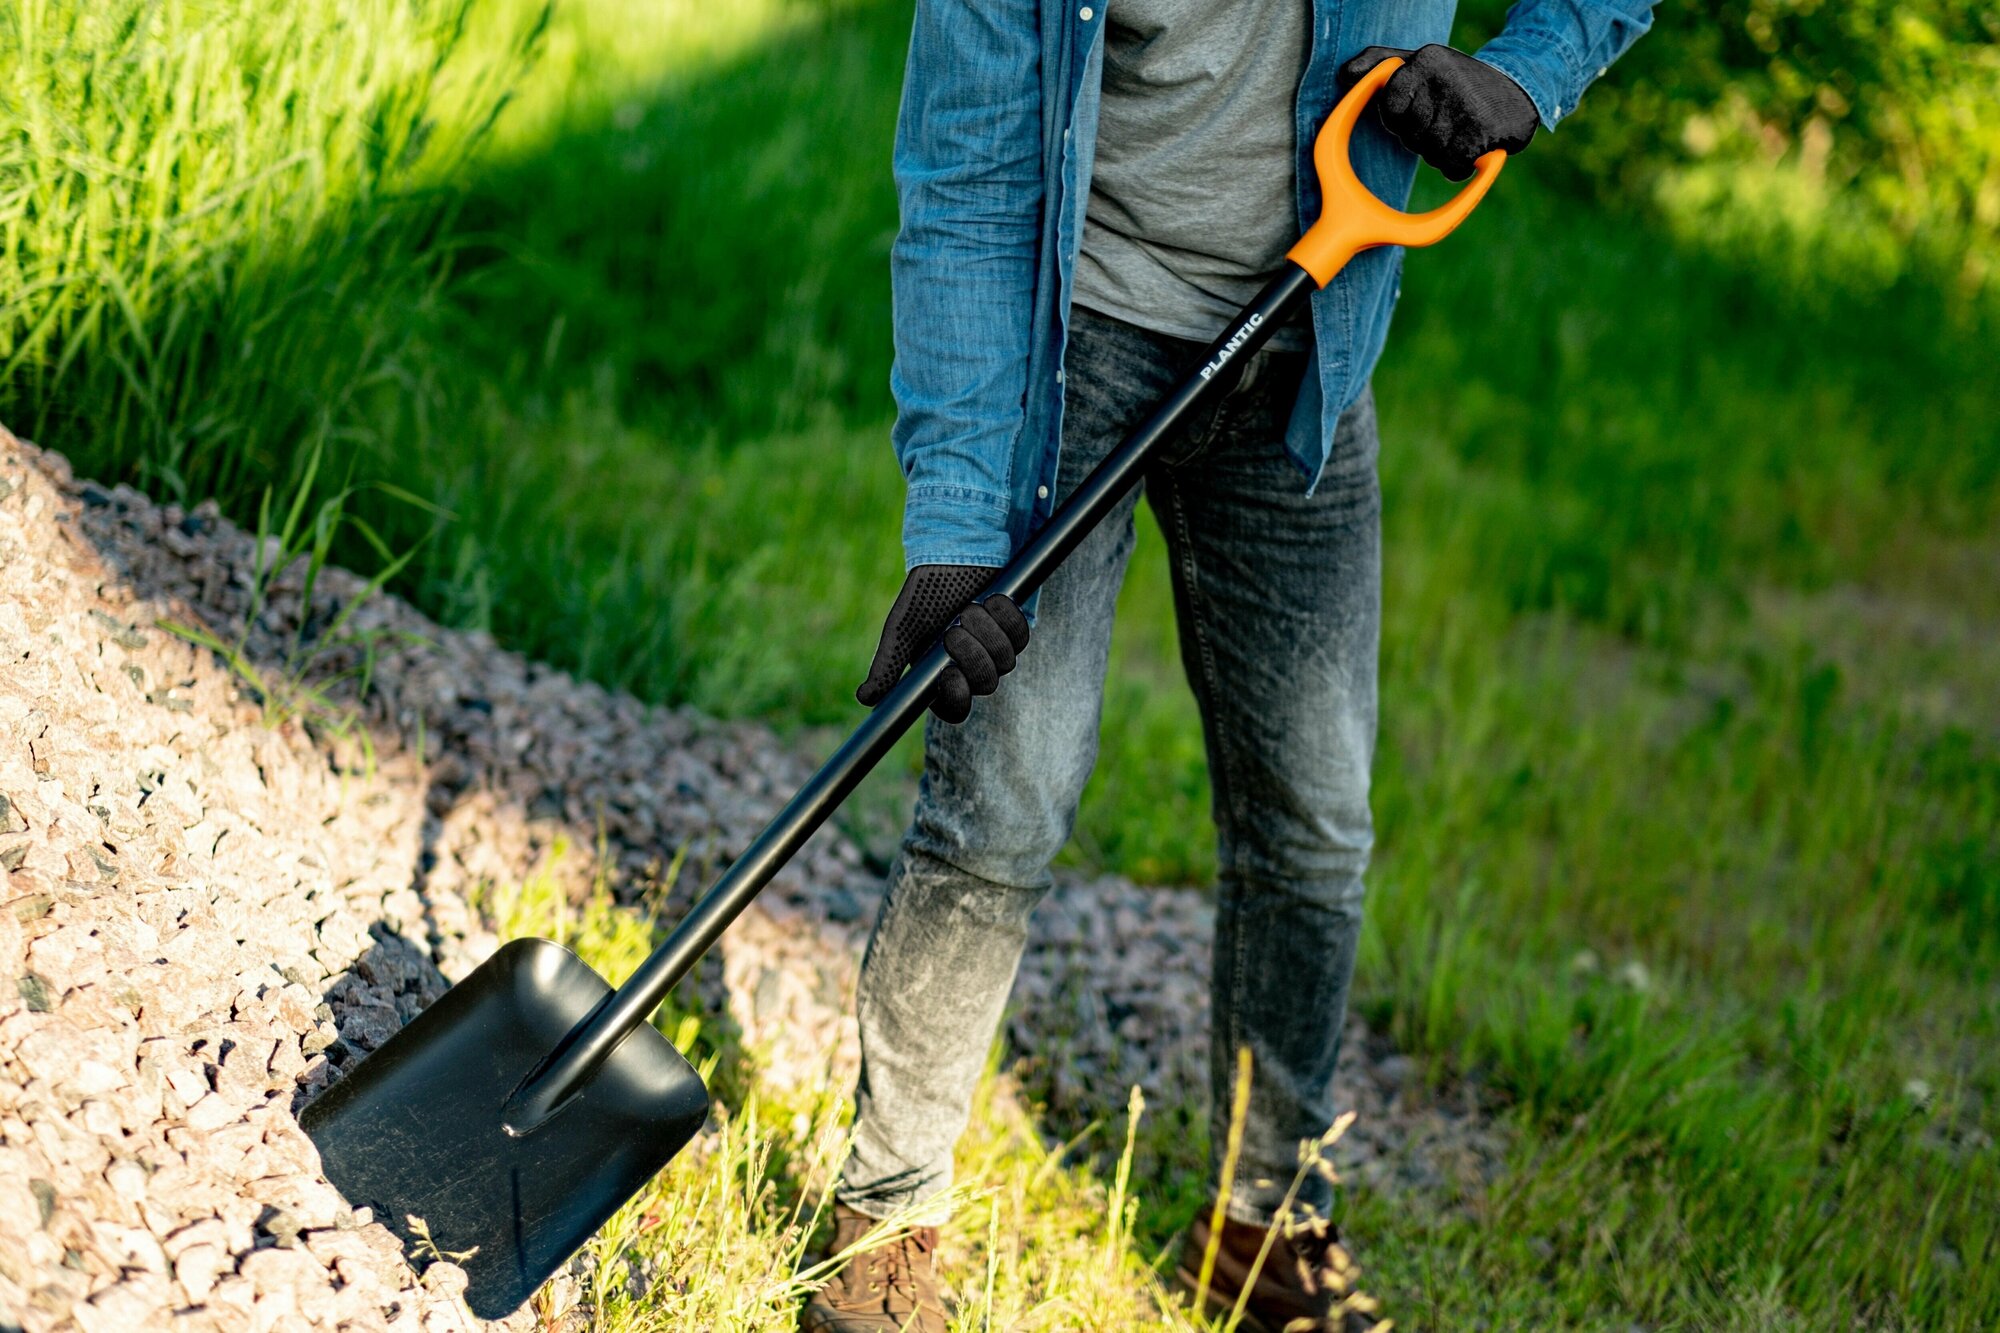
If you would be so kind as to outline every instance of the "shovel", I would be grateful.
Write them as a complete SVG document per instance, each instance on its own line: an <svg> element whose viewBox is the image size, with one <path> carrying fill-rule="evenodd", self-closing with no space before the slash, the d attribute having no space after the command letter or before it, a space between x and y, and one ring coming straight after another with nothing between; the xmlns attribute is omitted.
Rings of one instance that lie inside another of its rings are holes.
<svg viewBox="0 0 2000 1333"><path fill-rule="evenodd" d="M483 1319L513 1312L702 1127L710 1105L707 1090L689 1063L648 1021L653 1011L733 921L924 712L949 658L934 645L689 912L660 947L615 991L575 954L548 940L511 941L304 1109L300 1123L319 1150L325 1175L355 1206L367 1206L392 1227L417 1218L432 1251L460 1262L468 1275L467 1306ZM1087 479L985 589L1021 602L1037 589L1140 479L1150 458L1211 395L1227 388L1223 367L1258 350L1277 327L1360 250L1382 245L1427 246L1442 239L1470 214L1504 166L1504 152L1487 153L1462 193L1435 211L1411 215L1383 204L1354 176L1349 139L1365 103L1401 63L1391 57L1374 67L1334 109L1315 141L1314 160L1324 199L1321 217L1289 252L1284 268L1209 349L1202 365Z"/></svg>

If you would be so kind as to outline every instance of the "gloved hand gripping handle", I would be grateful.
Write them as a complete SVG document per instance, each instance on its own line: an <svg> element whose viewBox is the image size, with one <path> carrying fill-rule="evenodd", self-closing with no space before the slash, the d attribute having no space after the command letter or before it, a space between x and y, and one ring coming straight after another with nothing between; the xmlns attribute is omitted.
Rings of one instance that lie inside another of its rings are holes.
<svg viewBox="0 0 2000 1333"><path fill-rule="evenodd" d="M1202 364L1076 490L985 589L1023 603L1138 482L1154 452L1230 378L1217 375L1229 362L1253 354L1316 287L1323 287L1356 252L1377 245L1427 246L1441 240L1470 213L1498 174L1506 154L1496 151L1479 158L1475 176L1454 200L1439 209L1412 215L1382 204L1355 177L1348 156L1349 139L1365 103L1402 62L1383 60L1342 99L1317 135L1315 161L1323 196L1322 216L1291 250L1285 267L1209 348ZM553 1116L625 1036L642 1024L748 904L923 714L950 660L941 645L922 656L630 978L575 1027L509 1100L503 1115L509 1134L529 1134Z"/></svg>
<svg viewBox="0 0 2000 1333"><path fill-rule="evenodd" d="M1366 249L1391 244L1414 248L1429 246L1443 239L1468 217L1494 183L1506 161L1506 152L1496 149L1476 158L1473 176L1453 199L1439 207L1416 215L1393 208L1376 198L1354 173L1349 148L1352 133L1369 100L1404 63L1400 58L1389 56L1373 67L1333 109L1314 142L1314 163L1322 194L1321 215L1287 254L1287 258L1309 272L1324 287L1354 255Z"/></svg>

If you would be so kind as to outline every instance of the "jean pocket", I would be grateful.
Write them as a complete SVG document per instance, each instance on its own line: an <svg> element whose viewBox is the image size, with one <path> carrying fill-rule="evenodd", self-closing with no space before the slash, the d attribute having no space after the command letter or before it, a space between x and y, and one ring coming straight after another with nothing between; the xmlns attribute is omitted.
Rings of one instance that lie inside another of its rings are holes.
<svg viewBox="0 0 2000 1333"><path fill-rule="evenodd" d="M1172 439L1162 449L1160 459L1162 465L1171 468L1183 467L1198 460L1206 451L1218 434L1218 425L1228 402L1229 391L1225 390L1209 400L1186 419Z"/></svg>

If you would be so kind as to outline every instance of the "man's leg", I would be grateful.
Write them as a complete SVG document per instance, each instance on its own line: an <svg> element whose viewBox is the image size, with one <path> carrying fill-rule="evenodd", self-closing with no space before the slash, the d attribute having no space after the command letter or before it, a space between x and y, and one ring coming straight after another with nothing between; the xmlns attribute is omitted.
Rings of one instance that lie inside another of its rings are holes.
<svg viewBox="0 0 2000 1333"><path fill-rule="evenodd" d="M1366 395L1342 417L1327 469L1310 497L1281 443L1305 357L1265 354L1254 360L1200 452L1147 478L1148 491L1170 545L1184 664L1201 708L1213 782L1219 861L1211 1065L1215 1169L1219 1176L1239 1047L1254 1058L1249 1113L1228 1212L1236 1221L1267 1226L1296 1172L1299 1141L1325 1132L1334 1116L1331 1088L1361 921L1363 875L1372 842L1368 789L1376 721L1380 591L1380 510L1372 397ZM1303 1184L1300 1199L1325 1212L1331 1189L1316 1175Z"/></svg>
<svg viewBox="0 0 2000 1333"><path fill-rule="evenodd" d="M951 1160L1025 943L1028 917L1049 883L1048 864L1069 836L1078 800L1095 757L1101 697L1116 597L1132 544L1134 498L1085 541L1041 591L1032 641L994 695L976 700L969 720L957 726L930 722L918 804L864 959L857 996L862 1058L855 1142L836 1194L841 1202L875 1217L934 1196L951 1183ZM1066 495L1171 387L1171 370L1149 334L1079 312L1072 325L1060 488Z"/></svg>

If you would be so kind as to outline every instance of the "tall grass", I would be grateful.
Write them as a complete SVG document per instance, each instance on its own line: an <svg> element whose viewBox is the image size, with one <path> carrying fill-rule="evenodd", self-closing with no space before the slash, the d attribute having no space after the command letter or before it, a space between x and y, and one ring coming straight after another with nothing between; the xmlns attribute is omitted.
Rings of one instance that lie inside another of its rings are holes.
<svg viewBox="0 0 2000 1333"><path fill-rule="evenodd" d="M87 439L92 462L178 498L249 495L321 442L353 447L366 412L420 413L433 402L430 370L411 354L449 267L455 178L503 103L540 26L531 19L463 61L475 0L360 0L268 6L183 0L17 0L0 9L0 410L18 430L49 439Z"/></svg>

